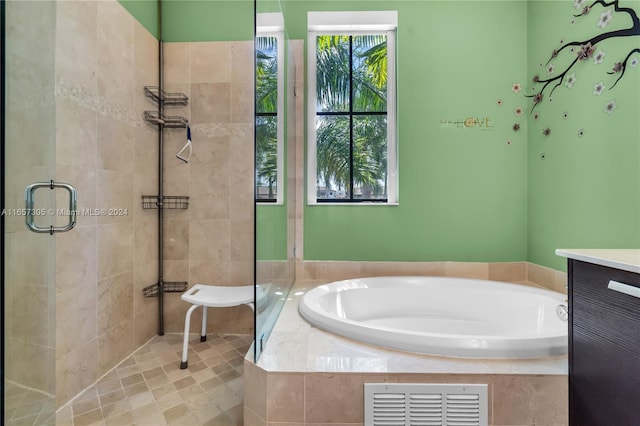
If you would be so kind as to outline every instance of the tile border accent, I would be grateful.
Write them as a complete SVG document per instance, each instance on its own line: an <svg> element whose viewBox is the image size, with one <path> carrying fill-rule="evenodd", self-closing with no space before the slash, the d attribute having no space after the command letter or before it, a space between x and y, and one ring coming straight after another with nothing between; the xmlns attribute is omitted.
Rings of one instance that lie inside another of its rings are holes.
<svg viewBox="0 0 640 426"><path fill-rule="evenodd" d="M539 286L559 292L566 292L567 273L528 262L451 262L447 261L437 262L382 262L360 261L313 261L305 260L296 270L302 274L296 276L296 280L314 280L329 281L374 276L402 275L439 276L494 280L512 282L519 284Z"/></svg>

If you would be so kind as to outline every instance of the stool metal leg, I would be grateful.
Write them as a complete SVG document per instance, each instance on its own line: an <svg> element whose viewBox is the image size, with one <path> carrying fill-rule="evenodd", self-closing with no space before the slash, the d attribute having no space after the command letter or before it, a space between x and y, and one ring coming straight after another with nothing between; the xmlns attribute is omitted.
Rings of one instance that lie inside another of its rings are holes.
<svg viewBox="0 0 640 426"><path fill-rule="evenodd" d="M188 365L187 359L188 349L188 343L190 327L190 318L192 313L196 309L202 305L192 305L187 312L185 319L185 323L183 343L183 349L180 367L180 369L186 369Z"/></svg>
<svg viewBox="0 0 640 426"><path fill-rule="evenodd" d="M200 340L201 342L205 342L207 338L206 335L207 314L207 306L203 305L202 322L201 335Z"/></svg>

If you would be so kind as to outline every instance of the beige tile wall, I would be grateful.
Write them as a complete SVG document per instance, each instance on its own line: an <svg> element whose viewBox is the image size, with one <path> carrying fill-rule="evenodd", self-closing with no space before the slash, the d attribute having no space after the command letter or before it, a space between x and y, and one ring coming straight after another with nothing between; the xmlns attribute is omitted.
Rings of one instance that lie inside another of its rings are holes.
<svg viewBox="0 0 640 426"><path fill-rule="evenodd" d="M56 332L56 394L58 407L95 381L157 332L157 299L144 299L141 289L157 281L157 215L155 211L141 209L140 195L157 193L157 130L142 121L143 110L155 108L143 96L143 86L157 84L157 40L132 17L116 0L108 1L64 1L56 3L55 92L55 137L56 179L76 185L78 192L79 209L107 209L107 214L91 215L80 213L77 227L69 233L57 235L55 316ZM121 209L121 215L108 215L108 209ZM59 197L58 206L66 206L66 200Z"/></svg>
<svg viewBox="0 0 640 426"><path fill-rule="evenodd" d="M302 373L268 372L245 360L245 382L252 385L245 388L245 426L272 426L289 424L304 425L363 425L363 383L474 383L487 384L489 393L488 409L490 425L567 425L567 414L568 385L566 376L546 375L445 374L341 373Z"/></svg>
<svg viewBox="0 0 640 426"><path fill-rule="evenodd" d="M188 195L190 204L188 210L167 210L165 216L165 281L186 281L191 286L197 283L217 285L251 285L253 279L253 41L228 42L165 43L165 87L167 91L186 93L189 97L189 106L167 111L167 115L182 115L190 120L193 148L192 158L187 165L174 157L186 142L185 129L165 129L165 195ZM208 313L208 330L232 333L251 333L253 328L253 314L246 306L210 309ZM165 328L169 332L182 332L184 325L184 315L190 305L180 299L178 294L166 296ZM192 317L192 332L200 332L200 314L200 309Z"/></svg>
<svg viewBox="0 0 640 426"><path fill-rule="evenodd" d="M299 96L298 93L304 93L304 56L303 52L304 44L303 40L288 40L288 84L287 115L288 119L287 140L287 206L288 218L287 225L288 249L294 263L290 267L295 270L289 276L296 277L296 263L303 259L303 243L302 239L303 211L302 198L304 182L304 173L303 169L304 161L304 96Z"/></svg>
<svg viewBox="0 0 640 426"><path fill-rule="evenodd" d="M295 193L292 204L294 204L294 217L295 221L294 225L295 233L294 241L295 247L295 279L301 279L304 275L304 227L303 216L305 201L304 193L305 189L305 141L304 110L304 96L295 96L295 115L296 119L295 134L295 163L294 165ZM290 51L293 58L290 58L295 65L295 76L297 93L304 93L304 40L290 40Z"/></svg>

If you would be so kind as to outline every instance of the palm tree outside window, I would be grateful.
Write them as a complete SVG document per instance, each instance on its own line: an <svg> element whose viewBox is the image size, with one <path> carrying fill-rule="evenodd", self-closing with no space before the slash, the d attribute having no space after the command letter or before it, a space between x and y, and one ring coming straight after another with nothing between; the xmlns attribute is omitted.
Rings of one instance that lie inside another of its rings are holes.
<svg viewBox="0 0 640 426"><path fill-rule="evenodd" d="M284 124L284 57L285 53L284 38L284 18L282 13L256 13L255 62L255 89L256 94L255 105L255 172L255 194L257 202L281 206L284 202L285 185L284 154L285 135Z"/></svg>
<svg viewBox="0 0 640 426"><path fill-rule="evenodd" d="M256 114L255 120L256 142L256 186L255 193L257 202L277 202L278 196L278 167L279 163L278 152L278 46L278 40L276 36L257 36L256 41Z"/></svg>
<svg viewBox="0 0 640 426"><path fill-rule="evenodd" d="M396 181L395 128L395 84L394 31L339 31L312 31L309 35L309 43L314 49L308 75L316 74L308 92L314 103L310 103L309 158L309 203L397 203Z"/></svg>

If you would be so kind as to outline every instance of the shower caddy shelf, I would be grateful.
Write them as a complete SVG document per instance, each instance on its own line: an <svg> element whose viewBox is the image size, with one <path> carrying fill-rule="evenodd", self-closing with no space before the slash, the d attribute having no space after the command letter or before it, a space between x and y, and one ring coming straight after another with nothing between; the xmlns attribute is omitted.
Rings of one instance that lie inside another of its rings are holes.
<svg viewBox="0 0 640 426"><path fill-rule="evenodd" d="M160 202L160 196L156 195L142 195L142 205L143 209L187 209L189 205L189 196L163 196Z"/></svg>
<svg viewBox="0 0 640 426"><path fill-rule="evenodd" d="M188 120L181 116L167 116L163 114L162 115L156 111L144 111L144 117L145 121L154 125L161 125L166 128L186 128L188 124Z"/></svg>
<svg viewBox="0 0 640 426"><path fill-rule="evenodd" d="M174 93L166 92L158 87L156 86L145 86L144 91L145 97L146 97L157 105L162 107L171 106L184 106L188 105L188 97L182 93ZM158 111L148 111L150 110L144 112L144 120L154 125L160 125L165 128L186 128L188 124L188 120L184 117L180 116L168 116L163 114Z"/></svg>
<svg viewBox="0 0 640 426"><path fill-rule="evenodd" d="M188 98L185 94L181 93L176 93L166 92L158 87L156 86L145 86L144 89L145 96L157 104L161 103L165 106L184 106L188 105Z"/></svg>
<svg viewBox="0 0 640 426"><path fill-rule="evenodd" d="M187 128L188 120L181 116L168 116L163 113L164 106L188 106L188 98L185 94L166 92L157 86L144 86L144 95L160 108L155 111L144 111L144 120L148 123L159 126L160 133L164 128ZM164 334L164 330L162 317L163 307L162 294L167 293L181 293L187 290L188 282L167 282L162 279L163 261L162 251L163 227L161 222L159 229L159 263L160 277L158 282L143 288L143 297L159 297L159 309L160 335ZM142 195L142 209L164 210L169 209L187 209L189 205L189 196L167 196L162 194L162 184L160 184L160 195ZM162 135L160 134L160 142L162 145ZM160 181L162 178L160 173Z"/></svg>
<svg viewBox="0 0 640 426"><path fill-rule="evenodd" d="M181 293L187 290L188 286L186 282L163 282L163 292L177 292ZM144 297L157 297L159 292L159 284L153 284L142 289Z"/></svg>

